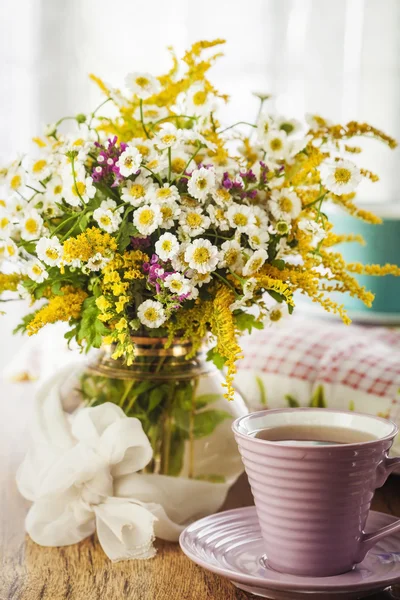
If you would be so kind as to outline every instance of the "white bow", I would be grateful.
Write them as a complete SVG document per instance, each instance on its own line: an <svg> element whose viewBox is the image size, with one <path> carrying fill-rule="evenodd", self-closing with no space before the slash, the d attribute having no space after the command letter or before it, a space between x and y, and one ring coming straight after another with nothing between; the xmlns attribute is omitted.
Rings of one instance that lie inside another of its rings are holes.
<svg viewBox="0 0 400 600"><path fill-rule="evenodd" d="M82 408L70 417L62 409L59 394L59 384L65 377L65 371L55 376L38 391L32 429L33 445L17 472L17 485L22 495L33 502L26 519L26 530L36 543L46 546L61 546L76 543L97 531L98 538L107 556L114 561L136 558L149 558L155 554L153 543L155 536L175 541L188 520L216 510L222 503L229 485L139 473L152 458L152 448L139 420L127 417L119 406L107 403L91 408Z"/></svg>

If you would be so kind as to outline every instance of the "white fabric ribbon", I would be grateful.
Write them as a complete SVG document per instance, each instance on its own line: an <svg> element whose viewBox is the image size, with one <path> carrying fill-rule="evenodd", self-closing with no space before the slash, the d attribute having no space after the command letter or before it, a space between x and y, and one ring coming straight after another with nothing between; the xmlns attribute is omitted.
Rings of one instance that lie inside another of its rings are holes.
<svg viewBox="0 0 400 600"><path fill-rule="evenodd" d="M62 546L76 543L97 531L98 538L107 556L114 561L136 558L149 558L155 554L153 543L155 536L172 541L177 540L186 523L217 510L223 502L231 481L225 484L220 484L166 476L138 473L152 459L152 448L139 420L127 417L119 406L107 403L91 408L82 408L72 415L68 415L63 411L59 395L59 385L72 367L68 366L45 383L37 394L32 430L33 443L17 473L17 485L22 495L33 502L26 519L26 530L36 543L46 546Z"/></svg>

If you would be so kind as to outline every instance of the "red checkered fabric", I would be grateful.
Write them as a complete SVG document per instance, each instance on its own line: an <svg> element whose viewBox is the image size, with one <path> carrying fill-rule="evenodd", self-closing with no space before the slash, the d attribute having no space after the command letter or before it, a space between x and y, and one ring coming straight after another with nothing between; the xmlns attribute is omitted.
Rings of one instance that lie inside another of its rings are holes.
<svg viewBox="0 0 400 600"><path fill-rule="evenodd" d="M400 331L386 328L367 327L351 325L350 327L337 323L292 318L287 320L282 327L269 328L242 339L244 357L238 364L238 368L295 378L313 383L317 381L335 384L341 384L356 390L382 397L399 398L400 380Z"/></svg>

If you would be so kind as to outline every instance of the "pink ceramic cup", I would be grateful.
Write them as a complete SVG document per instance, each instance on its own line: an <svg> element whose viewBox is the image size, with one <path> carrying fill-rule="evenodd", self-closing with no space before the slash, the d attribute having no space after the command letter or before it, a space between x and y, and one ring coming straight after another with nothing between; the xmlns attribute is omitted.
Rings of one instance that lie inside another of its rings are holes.
<svg viewBox="0 0 400 600"><path fill-rule="evenodd" d="M350 570L363 559L371 547L380 539L400 529L400 520L375 532L367 534L363 531L375 489L381 486L396 466L400 465L400 458L389 458L387 453L398 430L395 424L382 418L351 412L309 408L265 410L238 418L232 426L253 494L262 535L265 543L266 559L270 567L282 572L307 576L333 576ZM372 434L377 440L348 444L316 445L309 442L299 445L294 442L272 442L253 437L259 430L284 425L313 425L343 427Z"/></svg>

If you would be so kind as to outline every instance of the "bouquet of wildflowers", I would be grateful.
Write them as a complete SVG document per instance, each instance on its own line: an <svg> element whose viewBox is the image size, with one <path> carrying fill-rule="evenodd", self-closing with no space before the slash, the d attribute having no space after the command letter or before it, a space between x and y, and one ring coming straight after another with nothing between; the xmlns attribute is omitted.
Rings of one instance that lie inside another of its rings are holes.
<svg viewBox="0 0 400 600"><path fill-rule="evenodd" d="M196 42L180 61L172 54L173 68L161 77L135 71L127 76L124 90L114 89L92 75L107 98L92 114L65 118L46 128L43 137L35 138L36 152L16 160L0 172L6 193L0 209L0 256L4 264L14 263L13 273L8 266L0 276L0 291L41 302L24 318L20 328L32 336L49 323L64 321L69 325L67 340L75 339L84 350L107 343L113 347L113 358L132 363L135 353L132 335L153 336L190 339L195 353L207 334L214 343L208 357L227 368L227 398L231 397L235 363L242 353L237 340L243 331L278 321L284 309L292 313L297 290L349 322L342 306L330 300L330 292L348 292L370 306L373 296L358 284L354 274L400 274L396 266L347 264L333 246L344 241L362 241L355 236L336 235L323 208L329 200L359 218L378 223L378 218L358 208L353 201L356 189L363 177L375 181L376 175L355 165L348 157L361 150L348 141L358 136L374 137L393 148L396 142L368 124L335 125L318 116L308 116L305 123L267 113L263 96L257 122L222 125L218 114L227 97L216 90L206 74L219 54L207 54L223 41ZM64 133L66 122L75 123L75 133Z"/></svg>

